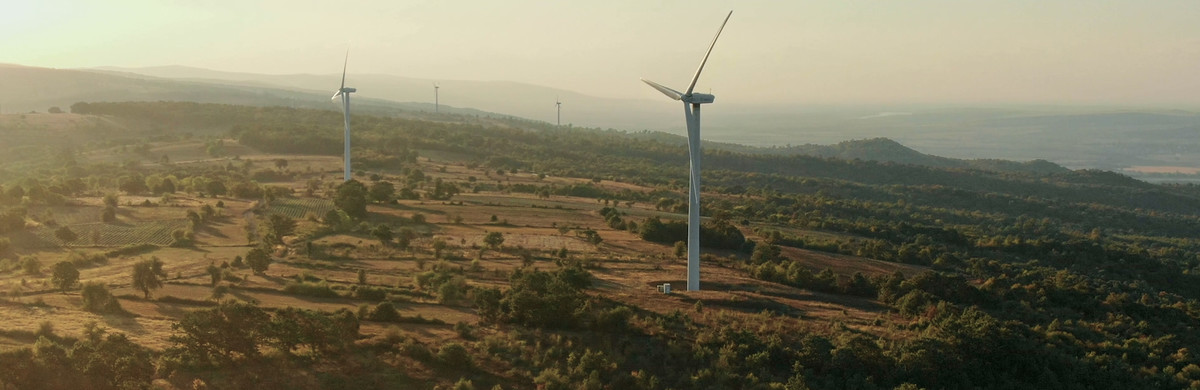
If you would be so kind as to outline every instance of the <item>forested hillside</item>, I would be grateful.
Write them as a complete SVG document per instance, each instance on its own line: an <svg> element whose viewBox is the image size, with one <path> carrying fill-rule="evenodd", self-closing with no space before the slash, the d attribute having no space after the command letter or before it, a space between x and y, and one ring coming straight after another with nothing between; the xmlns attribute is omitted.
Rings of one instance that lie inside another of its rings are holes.
<svg viewBox="0 0 1200 390"><path fill-rule="evenodd" d="M310 317L311 355L291 356L298 344L279 322L307 313L261 310L227 302L186 316L170 349L140 353L158 356L156 369L215 383L287 386L252 374L251 369L276 368L286 377L326 387L383 387L417 383L419 377L464 378L459 387L674 389L723 388L792 389L1071 389L1200 388L1200 187L1152 185L1107 171L1071 171L1035 162L1016 170L1013 163L971 163L925 156L907 163L867 161L840 154L801 155L741 152L712 148L703 157L707 237L728 241L704 257L705 265L746 279L709 286L743 298L717 299L700 294L668 299L689 309L658 310L658 304L603 285L630 264L662 262L648 253L597 267L594 257L544 256L551 269L528 266L555 248L509 248L527 264L498 277L445 265L415 274L419 294L463 300L480 321L453 327L461 339L435 353L425 344L397 335L354 339L360 323L418 321L388 316L388 307ZM681 143L617 131L553 127L539 122L468 117L440 121L361 115L353 121L354 165L360 171L406 178L394 191L444 205L458 193L587 197L612 234L629 232L665 248L678 236L672 221L685 209L687 150ZM153 122L164 137L188 127L218 128L241 146L276 155L341 155L341 113L302 109L160 102L156 103L78 103L70 111L120 123ZM202 192L216 180L235 197L254 200L296 195L263 183L284 171L258 173L229 164L210 168L133 163L87 167L57 160L27 171L6 171L2 183L66 197L98 188L113 190L132 175L169 175ZM262 339L247 350L230 352L189 339L220 318L243 316ZM876 260L905 265L908 273L840 273L807 265L812 252L848 261ZM867 324L818 317L781 302L822 299L846 313L878 306L879 314ZM48 353L50 340L29 351L0 354L0 384L18 372L14 362ZM484 170L489 176L424 180L417 155L444 174L450 166ZM57 340L57 348L95 351L126 346L122 339ZM79 353L54 361L33 358L30 371L91 364ZM148 380L168 376L139 366L125 369ZM385 234L366 228L344 228L362 239ZM560 184L542 180L556 177L592 179L582 183ZM504 178L517 172L537 178L515 184ZM503 239L473 249L503 252ZM54 196L24 197L27 207ZM393 367L425 367L392 374L382 373ZM580 229L580 237L602 239L596 231ZM508 225L493 214L486 228ZM654 205L653 210L636 210L632 204ZM875 145L898 152L888 140ZM150 192L149 188L121 188L127 192ZM471 219L470 207L455 211Z"/></svg>

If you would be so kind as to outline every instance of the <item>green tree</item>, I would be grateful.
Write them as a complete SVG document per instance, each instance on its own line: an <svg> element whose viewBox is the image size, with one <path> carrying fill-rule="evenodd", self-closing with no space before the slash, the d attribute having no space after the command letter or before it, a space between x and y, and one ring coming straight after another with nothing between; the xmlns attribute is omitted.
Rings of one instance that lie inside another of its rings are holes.
<svg viewBox="0 0 1200 390"><path fill-rule="evenodd" d="M119 207L119 196L114 193L108 193L103 198L103 202L105 206L115 208Z"/></svg>
<svg viewBox="0 0 1200 390"><path fill-rule="evenodd" d="M269 338L267 342L282 352L290 354L296 351L306 351L312 357L325 356L344 349L353 343L358 334L360 323L356 316L345 310L330 314L312 310L289 308L277 310L269 325Z"/></svg>
<svg viewBox="0 0 1200 390"><path fill-rule="evenodd" d="M398 249L403 250L407 250L410 248L411 242L413 238L413 235L409 235L403 234L404 230L403 228L400 235L399 233L396 237L396 242L395 244Z"/></svg>
<svg viewBox="0 0 1200 390"><path fill-rule="evenodd" d="M222 196L226 195L228 190L223 180L218 179L214 179L205 184L205 189L208 194L214 196Z"/></svg>
<svg viewBox="0 0 1200 390"><path fill-rule="evenodd" d="M331 209L326 212L321 221L326 225L333 228L337 228L341 226L343 222L342 213L335 209Z"/></svg>
<svg viewBox="0 0 1200 390"><path fill-rule="evenodd" d="M491 248L491 249L496 250L502 245L505 240L501 232L489 232L484 238L483 242Z"/></svg>
<svg viewBox="0 0 1200 390"><path fill-rule="evenodd" d="M382 246L390 246L393 238L393 233L391 229L388 225L384 224L380 224L375 227L371 232L372 236L373 236L379 240Z"/></svg>
<svg viewBox="0 0 1200 390"><path fill-rule="evenodd" d="M432 249L434 250L435 258L441 258L442 252L447 246L447 242L443 239L439 237L434 239L431 244Z"/></svg>
<svg viewBox="0 0 1200 390"><path fill-rule="evenodd" d="M162 287L164 278L168 275L163 269L164 263L155 256L150 259L138 262L134 264L131 276L132 278L132 287L143 292L145 298L148 299L151 291Z"/></svg>
<svg viewBox="0 0 1200 390"><path fill-rule="evenodd" d="M588 229L582 232L585 239L589 244L596 246L603 242L603 239L596 230Z"/></svg>
<svg viewBox="0 0 1200 390"><path fill-rule="evenodd" d="M267 270L271 261L269 254L263 248L254 248L249 251L245 257L246 264L250 267L253 272L261 274Z"/></svg>
<svg viewBox="0 0 1200 390"><path fill-rule="evenodd" d="M168 178L164 178L158 185L154 187L154 192L157 194L171 193L175 193L177 189L174 180ZM166 155L163 156L166 157Z"/></svg>
<svg viewBox="0 0 1200 390"><path fill-rule="evenodd" d="M52 284L59 288L61 291L65 292L72 287L79 281L80 273L74 264L68 261L62 261L55 264L52 269Z"/></svg>
<svg viewBox="0 0 1200 390"><path fill-rule="evenodd" d="M210 276L210 285L215 286L220 282L222 274L221 268L211 263L206 269L206 273Z"/></svg>
<svg viewBox="0 0 1200 390"><path fill-rule="evenodd" d="M283 244L282 238L286 236L294 234L297 223L294 219L280 214L275 213L270 215L265 222L265 226L267 230L267 234L264 238L265 243L269 245L278 245Z"/></svg>
<svg viewBox="0 0 1200 390"><path fill-rule="evenodd" d="M450 342L441 347L437 355L438 361L449 367L470 368L474 366L474 361L466 347L456 342Z"/></svg>
<svg viewBox="0 0 1200 390"><path fill-rule="evenodd" d="M82 287L80 292L82 305L83 310L95 313L118 313L123 312L118 300L113 296L107 286L99 282L86 282Z"/></svg>
<svg viewBox="0 0 1200 390"><path fill-rule="evenodd" d="M683 258L686 254L687 250L687 246L685 241L676 241L674 247L674 256L678 258Z"/></svg>
<svg viewBox="0 0 1200 390"><path fill-rule="evenodd" d="M260 348L269 338L269 330L270 315L254 304L226 301L216 308L186 313L172 328L176 332L169 338L173 345L167 352L190 364L226 366L239 361L254 360L261 356Z"/></svg>
<svg viewBox="0 0 1200 390"><path fill-rule="evenodd" d="M386 202L391 200L395 193L395 188L393 184L387 181L380 181L375 183L370 187L369 194L371 200L377 202Z"/></svg>
<svg viewBox="0 0 1200 390"><path fill-rule="evenodd" d="M352 179L343 183L337 187L334 203L337 208L342 210L348 215L354 218L360 219L366 217L367 213L366 209L367 201L367 189L361 182Z"/></svg>
<svg viewBox="0 0 1200 390"><path fill-rule="evenodd" d="M21 267L23 272L27 275L39 275L42 269L42 265L40 261L37 257L33 256L26 256L21 258Z"/></svg>
<svg viewBox="0 0 1200 390"><path fill-rule="evenodd" d="M185 217L191 222L191 226L194 228L198 227L202 224L203 220L199 213L193 210L186 210Z"/></svg>

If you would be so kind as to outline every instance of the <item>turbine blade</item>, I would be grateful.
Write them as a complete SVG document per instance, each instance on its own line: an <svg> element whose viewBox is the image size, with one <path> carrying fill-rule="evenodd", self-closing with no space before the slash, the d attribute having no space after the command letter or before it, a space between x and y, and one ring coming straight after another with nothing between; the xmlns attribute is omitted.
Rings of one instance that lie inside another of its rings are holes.
<svg viewBox="0 0 1200 390"><path fill-rule="evenodd" d="M345 56L343 72L342 76L341 85L339 92L341 88L345 88L345 83L346 71L348 63L348 54L349 50L348 49Z"/></svg>
<svg viewBox="0 0 1200 390"><path fill-rule="evenodd" d="M680 100L683 94L677 91L670 88L646 79L640 79L645 83L659 91L668 97L674 100Z"/></svg>
<svg viewBox="0 0 1200 390"><path fill-rule="evenodd" d="M686 94L689 95L692 93L694 88L711 52L715 46L716 42L732 14L732 9L722 24L711 43L709 48L691 81L690 85L687 89Z"/></svg>
<svg viewBox="0 0 1200 390"><path fill-rule="evenodd" d="M339 90L331 97L331 100L334 100L342 96L343 93Z"/></svg>

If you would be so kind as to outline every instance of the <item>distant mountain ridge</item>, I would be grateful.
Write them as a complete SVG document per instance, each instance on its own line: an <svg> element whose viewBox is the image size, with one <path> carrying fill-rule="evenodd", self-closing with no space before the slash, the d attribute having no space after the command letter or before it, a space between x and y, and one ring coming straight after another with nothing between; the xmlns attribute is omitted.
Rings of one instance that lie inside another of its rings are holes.
<svg viewBox="0 0 1200 390"><path fill-rule="evenodd" d="M922 153L888 138L878 137L865 139L843 141L833 145L822 145L810 144L782 147L751 147L733 144L715 143L706 144L710 147L737 152L777 155L799 155L846 160L861 160L945 168L976 169L1003 172L1020 172L1040 174L1070 173L1070 169L1045 160L1034 160L1023 162L994 159L959 159L936 156Z"/></svg>
<svg viewBox="0 0 1200 390"><path fill-rule="evenodd" d="M4 113L16 113L34 111L45 112L50 106L65 109L76 102L129 101L183 101L261 106L277 106L336 110L338 106L329 102L330 93L317 90L290 89L260 85L244 85L205 81L169 79L137 74L106 71L44 68L8 65L0 67L0 109ZM402 103L367 97L356 97L354 109L360 112L383 114L395 114L399 111L433 111L433 105L424 103ZM477 110L443 105L442 110L447 113L474 115L505 116Z"/></svg>
<svg viewBox="0 0 1200 390"><path fill-rule="evenodd" d="M443 105L466 107L552 123L556 120L555 99L563 101L562 116L563 124L588 127L661 130L674 127L678 114L676 106L667 103L591 96L566 89L509 81L469 80L432 80L382 74L364 74L351 72L347 77L346 83L359 89L357 95L398 102L418 102L428 105L431 112L434 98L433 86L436 81L440 87L440 100ZM332 91L340 82L338 73L320 74L257 74L219 71L181 66L161 66L141 68L104 67L89 70L100 72L142 75L177 80L310 91ZM636 80L630 80L630 88L642 88Z"/></svg>
<svg viewBox="0 0 1200 390"><path fill-rule="evenodd" d="M757 153L796 154L943 167L1050 173L1064 169L1095 168L1118 171L1137 166L1200 167L1200 112L1141 108L1026 106L889 106L813 107L802 105L762 106L723 100L707 109L703 137L719 148ZM217 71L181 66L137 68L52 69L0 64L0 113L43 112L54 105L64 109L79 101L179 101L337 110L328 100L340 74L265 75ZM441 80L441 113L496 118L515 118L553 125L556 95L563 101L563 126L633 130L633 134L652 133L682 141L683 119L675 102L653 100L615 99L590 96L563 89L506 81ZM352 74L347 83L358 88L354 108L356 112L437 120L455 119L434 115L432 81L389 75ZM848 139L871 140L884 137L886 141L839 143ZM629 88L645 88L633 79Z"/></svg>

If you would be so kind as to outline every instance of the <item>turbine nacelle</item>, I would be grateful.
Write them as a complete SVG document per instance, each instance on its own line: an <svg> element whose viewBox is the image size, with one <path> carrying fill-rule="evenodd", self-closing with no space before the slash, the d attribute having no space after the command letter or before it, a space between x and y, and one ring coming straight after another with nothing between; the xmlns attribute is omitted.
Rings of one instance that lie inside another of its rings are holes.
<svg viewBox="0 0 1200 390"><path fill-rule="evenodd" d="M700 93L694 93L690 95L686 95L682 96L680 100L687 103L698 104L702 104L713 103L715 99L715 95Z"/></svg>

